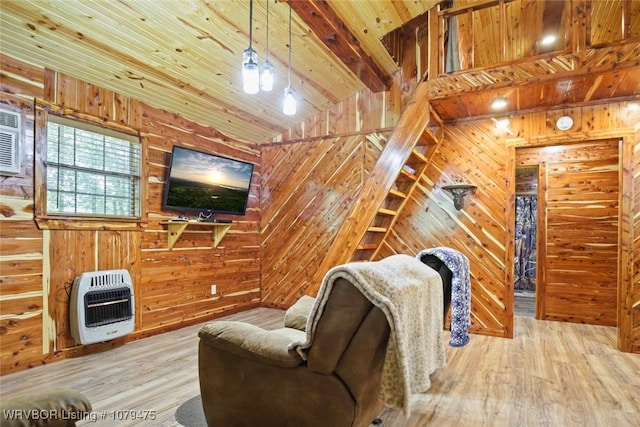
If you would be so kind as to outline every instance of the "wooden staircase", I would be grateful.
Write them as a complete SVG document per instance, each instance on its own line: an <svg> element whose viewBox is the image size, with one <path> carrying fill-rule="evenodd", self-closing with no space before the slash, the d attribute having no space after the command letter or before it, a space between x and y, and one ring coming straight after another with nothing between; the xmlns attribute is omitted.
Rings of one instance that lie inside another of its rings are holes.
<svg viewBox="0 0 640 427"><path fill-rule="evenodd" d="M371 260L375 256L416 186L420 176L428 164L443 136L442 122L428 102L426 84L421 82L416 89L413 99L406 108L381 154L364 184L359 196L352 206L350 213L338 231L328 252L318 270L316 278L320 281L331 267L353 260Z"/></svg>
<svg viewBox="0 0 640 427"><path fill-rule="evenodd" d="M416 143L398 174L394 183L387 194L352 256L351 261L375 259L384 241L397 220L418 183L419 178L429 163L442 137L442 124L437 116L432 111L430 115L431 126L427 126L422 136Z"/></svg>

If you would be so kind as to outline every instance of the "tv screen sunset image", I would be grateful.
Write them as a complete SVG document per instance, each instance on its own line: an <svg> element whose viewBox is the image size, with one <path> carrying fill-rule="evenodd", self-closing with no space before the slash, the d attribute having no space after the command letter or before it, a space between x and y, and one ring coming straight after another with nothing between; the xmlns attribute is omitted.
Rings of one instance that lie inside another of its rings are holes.
<svg viewBox="0 0 640 427"><path fill-rule="evenodd" d="M240 214L244 214L248 197L253 168L252 164L183 148L175 147L173 153L165 202L165 206L178 210L194 210Z"/></svg>

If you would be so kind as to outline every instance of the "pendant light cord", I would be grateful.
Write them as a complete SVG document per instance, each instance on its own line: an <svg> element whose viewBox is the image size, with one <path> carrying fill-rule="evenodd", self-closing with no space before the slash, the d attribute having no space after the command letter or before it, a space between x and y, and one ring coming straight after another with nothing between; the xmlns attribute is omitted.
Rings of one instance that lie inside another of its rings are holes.
<svg viewBox="0 0 640 427"><path fill-rule="evenodd" d="M289 88L291 85L291 48L292 50L291 41L291 14L292 14L291 10L292 8L290 3L289 18L289 40L288 61L288 82Z"/></svg>
<svg viewBox="0 0 640 427"><path fill-rule="evenodd" d="M253 28L252 21L253 2L253 0L250 0L250 19L249 26L250 24L249 33L249 39L250 43L249 45L249 49L252 49L252 26Z"/></svg>
<svg viewBox="0 0 640 427"><path fill-rule="evenodd" d="M269 4L270 0L267 0L266 13L267 17L266 22L266 61L268 61L269 57Z"/></svg>

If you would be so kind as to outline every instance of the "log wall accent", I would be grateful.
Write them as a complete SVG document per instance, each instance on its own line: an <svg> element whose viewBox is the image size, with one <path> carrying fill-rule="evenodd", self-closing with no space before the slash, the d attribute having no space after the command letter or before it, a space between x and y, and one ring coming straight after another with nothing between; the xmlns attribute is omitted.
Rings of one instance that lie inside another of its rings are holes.
<svg viewBox="0 0 640 427"><path fill-rule="evenodd" d="M259 222L260 176L260 153L256 145L229 139L215 130L184 119L177 115L152 108L127 97L53 71L31 66L0 54L3 75L0 90L0 105L22 112L25 120L23 143L23 169L20 175L0 178L2 185L0 196L0 243L2 247L0 282L0 367L3 374L59 359L73 354L93 352L120 345L128 341L259 305L261 255ZM113 121L139 130L146 157L143 162L147 180L143 193L147 196L147 227L136 231L84 229L80 230L60 229L39 230L34 220L33 160L34 156L34 97L99 119ZM160 222L177 214L161 210L162 191L173 144L181 145L253 163L255 167L247 213L244 217L228 217L235 221L219 246L214 250L211 229L185 232L171 251L167 247L167 229ZM84 271L125 268L132 274L136 300L136 323L134 334L107 343L78 346L70 335L69 316L70 289L74 279ZM209 291L212 284L217 284L217 294L212 296Z"/></svg>

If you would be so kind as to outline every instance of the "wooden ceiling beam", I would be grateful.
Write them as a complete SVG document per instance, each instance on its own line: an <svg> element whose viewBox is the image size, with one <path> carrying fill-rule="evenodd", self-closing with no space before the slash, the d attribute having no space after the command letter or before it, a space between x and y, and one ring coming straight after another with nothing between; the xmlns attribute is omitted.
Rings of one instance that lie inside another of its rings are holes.
<svg viewBox="0 0 640 427"><path fill-rule="evenodd" d="M307 1L288 1L294 12L309 26L311 30L329 49L339 59L373 92L379 92L387 90L389 86L389 79L361 46L358 40L343 21L328 4L326 0L309 0Z"/></svg>

